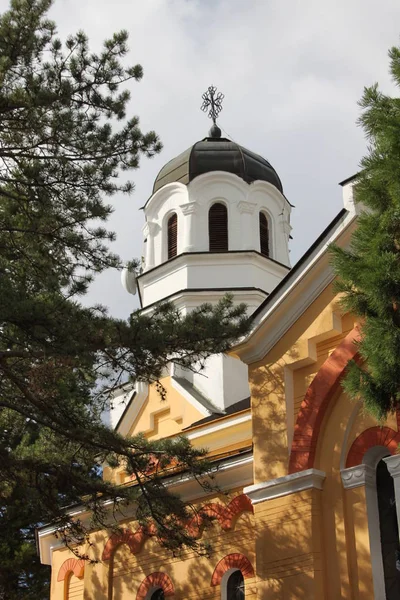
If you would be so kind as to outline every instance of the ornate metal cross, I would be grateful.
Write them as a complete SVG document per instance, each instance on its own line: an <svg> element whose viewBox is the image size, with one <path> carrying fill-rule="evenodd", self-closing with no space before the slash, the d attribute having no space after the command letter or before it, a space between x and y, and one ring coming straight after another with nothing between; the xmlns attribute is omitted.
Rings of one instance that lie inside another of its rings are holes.
<svg viewBox="0 0 400 600"><path fill-rule="evenodd" d="M206 92L202 95L203 103L200 109L204 112L208 112L208 117L212 119L214 124L216 124L216 120L218 116L222 109L222 102L224 98L224 94L220 92L216 95L217 88L214 86L210 86Z"/></svg>

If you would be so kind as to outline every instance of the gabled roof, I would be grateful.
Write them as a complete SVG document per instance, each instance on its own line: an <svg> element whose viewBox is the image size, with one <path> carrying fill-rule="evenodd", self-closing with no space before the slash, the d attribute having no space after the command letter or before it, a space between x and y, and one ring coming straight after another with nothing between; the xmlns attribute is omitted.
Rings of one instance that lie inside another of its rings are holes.
<svg viewBox="0 0 400 600"><path fill-rule="evenodd" d="M329 247L333 242L342 247L348 247L359 210L355 208L352 198L345 200L346 208L342 209L328 226L261 305L251 316L252 324L250 331L236 346L232 348L231 353L240 357L243 362L250 364L262 359L327 286L333 281L334 277Z"/></svg>
<svg viewBox="0 0 400 600"><path fill-rule="evenodd" d="M250 408L250 397L249 397L235 403L230 406L223 412L214 412L210 415L204 418L193 423L188 427L183 430L184 431L193 427L212 422L225 417L232 415Z"/></svg>

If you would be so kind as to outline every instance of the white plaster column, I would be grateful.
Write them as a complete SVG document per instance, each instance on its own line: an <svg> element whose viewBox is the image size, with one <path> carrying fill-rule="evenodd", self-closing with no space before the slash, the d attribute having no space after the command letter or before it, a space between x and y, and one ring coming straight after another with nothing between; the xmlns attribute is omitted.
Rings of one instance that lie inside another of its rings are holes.
<svg viewBox="0 0 400 600"><path fill-rule="evenodd" d="M155 266L154 238L154 237L159 229L158 223L147 221L143 228L143 235L146 240L147 238L146 246L145 267L145 271L149 270Z"/></svg>
<svg viewBox="0 0 400 600"><path fill-rule="evenodd" d="M353 467L341 469L341 474L343 486L346 490L359 487L364 487L365 493L370 550L374 595L375 600L384 600L386 596L380 537L380 528L378 504L376 485L376 466L363 463ZM357 531L354 531L355 538L357 541ZM358 519L353 514L355 524ZM372 464L376 463L375 459Z"/></svg>
<svg viewBox="0 0 400 600"><path fill-rule="evenodd" d="M396 504L397 518L399 531L400 533L400 454L387 457L383 459L386 464L390 474L394 481L395 500Z"/></svg>
<svg viewBox="0 0 400 600"><path fill-rule="evenodd" d="M289 222L288 217L284 214L282 214L280 226L284 236L286 244L281 246L284 251L284 255L276 257L279 261L289 265L290 264L289 253L289 243L290 235L292 228Z"/></svg>
<svg viewBox="0 0 400 600"><path fill-rule="evenodd" d="M241 250L250 250L259 249L259 245L256 244L256 240L257 238L252 230L252 225L253 221L252 217L256 205L257 204L245 201L240 201L237 206L239 211L241 215L240 232L241 236Z"/></svg>
<svg viewBox="0 0 400 600"><path fill-rule="evenodd" d="M195 222L194 216L197 210L198 206L197 202L193 201L180 205L181 211L184 216L183 225L182 243L182 247L181 252L192 252L196 250L196 242L195 237L196 231ZM179 239L181 235L179 228L179 221L178 224L178 248L179 246Z"/></svg>

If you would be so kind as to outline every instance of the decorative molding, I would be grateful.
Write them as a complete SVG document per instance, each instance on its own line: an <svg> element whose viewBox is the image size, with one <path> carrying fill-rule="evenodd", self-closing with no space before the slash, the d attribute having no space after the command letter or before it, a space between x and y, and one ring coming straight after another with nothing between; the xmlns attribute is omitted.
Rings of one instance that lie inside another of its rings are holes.
<svg viewBox="0 0 400 600"><path fill-rule="evenodd" d="M384 458L383 459L385 463L386 463L390 474L393 478L393 479L397 479L400 475L400 454L397 454Z"/></svg>
<svg viewBox="0 0 400 600"><path fill-rule="evenodd" d="M157 234L160 230L161 229L160 225L156 222L152 221L147 221L146 225L151 236L153 236Z"/></svg>
<svg viewBox="0 0 400 600"><path fill-rule="evenodd" d="M309 387L303 400L296 421L289 462L289 473L294 473L313 467L318 439L323 418L334 395L338 388L345 373L349 359L357 359L357 348L356 343L360 337L359 329L355 327L342 341L325 361L317 373Z"/></svg>
<svg viewBox="0 0 400 600"><path fill-rule="evenodd" d="M237 488L242 488L253 483L253 457L250 451L240 455L229 458L218 464L212 474L212 479L209 483L223 490L229 490ZM189 502L203 498L209 494L209 491L203 489L199 484L196 479L186 474L181 474L174 477L168 482L168 486L186 502Z"/></svg>
<svg viewBox="0 0 400 600"><path fill-rule="evenodd" d="M355 402L350 415L347 419L345 432L343 438L341 450L340 463L340 469L343 470L346 464L346 456L350 438L353 427L360 410L362 406L362 401L360 400Z"/></svg>
<svg viewBox="0 0 400 600"><path fill-rule="evenodd" d="M257 484L244 488L243 492L250 498L253 505L265 501L309 489L315 489L322 490L324 480L326 476L325 472L313 468L298 472Z"/></svg>
<svg viewBox="0 0 400 600"><path fill-rule="evenodd" d="M181 253L170 260L159 264L142 272L137 279L143 309L163 300L168 299L172 301L177 293L190 293L190 291L201 291L212 292L218 290L226 292L231 290L238 298L242 290L257 289L263 293L263 298L274 289L288 272L288 267L271 258L264 257L256 250L234 250L220 253L204 251Z"/></svg>
<svg viewBox="0 0 400 600"><path fill-rule="evenodd" d="M391 428L387 427L374 426L367 429L360 434L354 441L351 446L347 456L346 463L347 468L361 464L363 462L364 456L369 449L379 446L387 448L388 452L393 455L396 454L400 440L400 431L396 431ZM400 412L398 410L397 414L398 428L399 426Z"/></svg>
<svg viewBox="0 0 400 600"><path fill-rule="evenodd" d="M244 579L254 577L255 575L253 567L249 560L245 555L238 553L234 553L227 555L219 561L213 573L210 584L212 586L216 586L221 584L221 581L225 572L231 569L237 569L241 571Z"/></svg>
<svg viewBox="0 0 400 600"><path fill-rule="evenodd" d="M173 584L170 578L166 573L162 572L154 572L149 575L144 579L140 585L136 596L136 600L145 600L148 596L149 591L154 591L161 588L163 591L165 597L169 596L173 596L175 592Z"/></svg>
<svg viewBox="0 0 400 600"><path fill-rule="evenodd" d="M247 214L253 214L256 206L258 205L255 203L250 202L246 201L240 201L237 205L238 211L242 214L246 213Z"/></svg>
<svg viewBox="0 0 400 600"><path fill-rule="evenodd" d="M59 570L57 578L58 582L64 581L71 571L77 578L83 578L84 574L85 564L85 560L79 559L69 558L63 562Z"/></svg>
<svg viewBox="0 0 400 600"><path fill-rule="evenodd" d="M238 517L244 512L249 512L253 513L254 509L250 500L246 495L242 494L232 499L227 506L219 503L210 503L203 506L195 516L187 521L186 528L190 536L197 538L201 537L203 528L208 519L217 520L223 530L226 531L232 529ZM132 554L136 554L140 552L146 540L156 535L156 529L154 525L150 525L147 529L140 527L134 532L128 529L122 529L120 533L115 533L111 535L106 544L103 551L102 556L103 561L110 560L118 547L123 544L127 544Z"/></svg>
<svg viewBox="0 0 400 600"><path fill-rule="evenodd" d="M365 464L361 464L359 465L343 469L341 469L341 474L343 486L346 489L350 489L358 487L365 486L373 488L375 487L375 469L369 465Z"/></svg>
<svg viewBox="0 0 400 600"><path fill-rule="evenodd" d="M189 202L179 205L179 208L180 206L182 212L185 216L196 212L199 206L199 203L195 201L191 201L193 202Z"/></svg>

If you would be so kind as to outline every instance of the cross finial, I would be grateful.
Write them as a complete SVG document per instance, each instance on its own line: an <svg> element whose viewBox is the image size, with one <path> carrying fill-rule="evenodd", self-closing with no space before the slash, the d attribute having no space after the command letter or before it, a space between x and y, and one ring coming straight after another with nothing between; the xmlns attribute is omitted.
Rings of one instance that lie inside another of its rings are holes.
<svg viewBox="0 0 400 600"><path fill-rule="evenodd" d="M217 128L220 134L214 137L218 137L222 134L216 124L216 120L218 116L222 109L222 102L224 98L224 94L220 92L216 93L217 89L215 86L211 85L206 92L202 95L203 103L200 109L204 112L208 112L208 117L213 120L213 128L210 130L216 132Z"/></svg>

